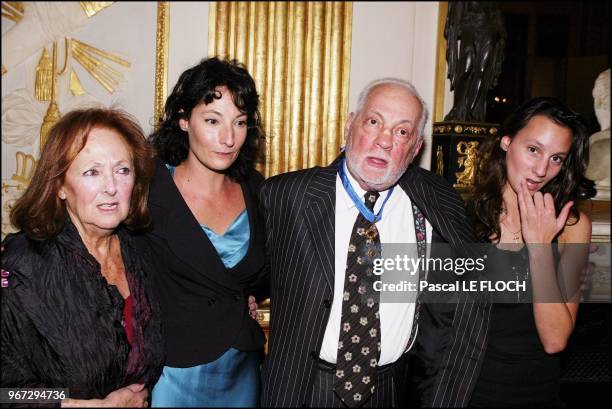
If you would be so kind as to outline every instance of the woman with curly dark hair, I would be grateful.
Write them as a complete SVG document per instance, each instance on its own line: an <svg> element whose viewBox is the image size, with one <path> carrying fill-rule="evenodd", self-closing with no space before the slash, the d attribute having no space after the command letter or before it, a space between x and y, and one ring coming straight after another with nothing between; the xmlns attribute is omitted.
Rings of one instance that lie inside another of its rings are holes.
<svg viewBox="0 0 612 409"><path fill-rule="evenodd" d="M579 299L579 275L574 273L586 262L591 234L590 219L574 206L580 191L579 187L588 162L588 134L584 119L555 98L539 97L525 103L507 119L499 136L484 142L479 153L475 187L468 205L468 212L474 221L476 234L481 241L495 243L489 262L495 266L488 279L524 281L527 286L526 299L505 300L493 305L489 330L487 351L470 405L475 407L508 406L559 406L559 353L564 349L575 325Z"/></svg>
<svg viewBox="0 0 612 409"><path fill-rule="evenodd" d="M224 61L214 57L206 59L182 73L166 103L164 117L157 131L149 138L157 153L158 162L149 197L150 210L153 217L153 229L149 236L162 272L156 279L162 305L166 358L164 370L152 394L152 406L256 406L259 398L259 368L266 336L255 320L248 314L249 293L266 298L267 269L265 264L263 222L258 212L258 191L263 178L254 168L263 139L255 82L246 69L235 61Z"/></svg>

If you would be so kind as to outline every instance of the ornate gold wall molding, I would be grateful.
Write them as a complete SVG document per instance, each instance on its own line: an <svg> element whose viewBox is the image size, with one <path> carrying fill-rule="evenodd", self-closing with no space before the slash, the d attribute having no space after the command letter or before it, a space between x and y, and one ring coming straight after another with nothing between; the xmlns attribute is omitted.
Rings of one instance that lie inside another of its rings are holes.
<svg viewBox="0 0 612 409"><path fill-rule="evenodd" d="M102 2L84 1L80 1L79 3L88 17L91 17L98 13L101 10L113 4L115 2Z"/></svg>
<svg viewBox="0 0 612 409"><path fill-rule="evenodd" d="M27 186L30 182L37 164L37 161L33 155L18 151L16 154L16 172L12 175L11 179Z"/></svg>
<svg viewBox="0 0 612 409"><path fill-rule="evenodd" d="M50 102L41 126L39 144L39 151L42 152L44 146L49 132L55 123L57 123L61 116L57 103L57 41L54 41L52 45L51 70L51 83L49 84L51 89L50 96ZM64 52L68 53L68 49Z"/></svg>
<svg viewBox="0 0 612 409"><path fill-rule="evenodd" d="M170 3L167 1L159 1L157 4L157 17L156 40L156 57L155 80L154 111L154 126L156 129L163 115L164 108L167 92L168 56L169 13Z"/></svg>
<svg viewBox="0 0 612 409"><path fill-rule="evenodd" d="M256 81L262 104L262 117L266 134L266 162L258 169L267 176L317 165L327 165L337 156L344 139L343 128L348 109L348 102L352 17L352 2L211 2L209 20L209 55L234 58L246 65Z"/></svg>
<svg viewBox="0 0 612 409"><path fill-rule="evenodd" d="M80 64L99 84L105 88L107 92L112 93L120 86L120 82L125 79L122 73L109 64L111 62L127 68L131 68L131 63L115 54L105 51L75 39L67 40L67 45L66 49L71 51L74 60ZM107 59L109 63L105 62Z"/></svg>
<svg viewBox="0 0 612 409"><path fill-rule="evenodd" d="M458 160L458 166L464 168L463 171L455 173L456 179L456 183L452 184L454 188L470 188L473 186L476 167L476 161L479 143L479 141L460 141L457 145L456 150L459 155Z"/></svg>
<svg viewBox="0 0 612 409"><path fill-rule="evenodd" d="M17 23L23 19L24 15L24 7L23 2L19 1L1 1L1 7L2 11L1 16L7 18Z"/></svg>

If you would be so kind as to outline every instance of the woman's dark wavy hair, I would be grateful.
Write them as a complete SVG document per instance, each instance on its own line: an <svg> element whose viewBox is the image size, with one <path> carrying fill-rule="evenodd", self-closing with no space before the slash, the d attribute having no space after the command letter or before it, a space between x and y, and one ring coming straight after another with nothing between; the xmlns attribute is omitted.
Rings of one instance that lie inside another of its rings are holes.
<svg viewBox="0 0 612 409"><path fill-rule="evenodd" d="M544 193L550 193L553 197L557 214L568 201L575 201L581 192L579 187L588 164L588 128L584 118L557 99L550 97L539 97L530 100L523 104L507 118L497 136L486 140L480 147L477 159L477 169L474 188L468 206L468 211L475 223L475 230L477 238L482 241L489 241L490 236L494 239L500 237L499 217L502 211L502 190L507 181L506 166L506 153L500 146L501 138L506 135L513 137L536 115L544 116L561 126L572 131L572 143L568 154L558 175L547 183L540 191ZM570 219L575 224L579 218L579 213L574 205L570 211Z"/></svg>
<svg viewBox="0 0 612 409"><path fill-rule="evenodd" d="M260 149L264 136L261 124L261 115L259 111L259 101L254 80L244 66L235 60L227 61L214 57L201 60L198 64L182 73L171 94L167 99L165 106L164 115L157 129L149 138L159 158L166 163L176 166L187 158L189 150L188 134L179 127L179 119L189 119L194 108L201 103L209 104L215 99L221 98L221 94L215 90L224 85L231 93L234 104L243 113L247 115L247 134L246 139L235 162L225 172L236 181L242 180L250 170L254 168L255 164L263 159Z"/></svg>

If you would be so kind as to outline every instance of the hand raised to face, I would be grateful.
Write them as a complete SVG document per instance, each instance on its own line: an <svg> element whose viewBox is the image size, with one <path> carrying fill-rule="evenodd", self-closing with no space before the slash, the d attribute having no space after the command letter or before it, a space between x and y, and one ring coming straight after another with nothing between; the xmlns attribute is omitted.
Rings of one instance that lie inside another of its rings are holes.
<svg viewBox="0 0 612 409"><path fill-rule="evenodd" d="M526 244L538 244L551 243L556 236L565 226L570 210L574 203L573 201L566 203L557 217L552 195L548 193L543 194L537 190L532 197L524 181L522 181L517 193L520 215L522 236Z"/></svg>

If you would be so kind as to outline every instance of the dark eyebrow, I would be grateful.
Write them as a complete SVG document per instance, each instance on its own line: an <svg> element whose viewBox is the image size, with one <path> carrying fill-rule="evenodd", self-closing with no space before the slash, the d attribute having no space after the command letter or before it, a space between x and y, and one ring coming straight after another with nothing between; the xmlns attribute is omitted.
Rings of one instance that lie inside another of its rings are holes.
<svg viewBox="0 0 612 409"><path fill-rule="evenodd" d="M552 155L565 156L566 156L570 153L568 152L557 152L552 154ZM538 141L533 141L532 143L536 145L539 145L537 146L541 148L544 146Z"/></svg>
<svg viewBox="0 0 612 409"><path fill-rule="evenodd" d="M207 114L212 113L217 115L222 116L222 114L220 112L213 109L209 109L211 110L206 110L202 111L202 114Z"/></svg>
<svg viewBox="0 0 612 409"><path fill-rule="evenodd" d="M208 110L205 110L201 113L203 114L207 114L212 113L222 117L223 116L222 113L216 110L212 109ZM234 118L240 118L244 116L248 116L247 113L241 113Z"/></svg>

